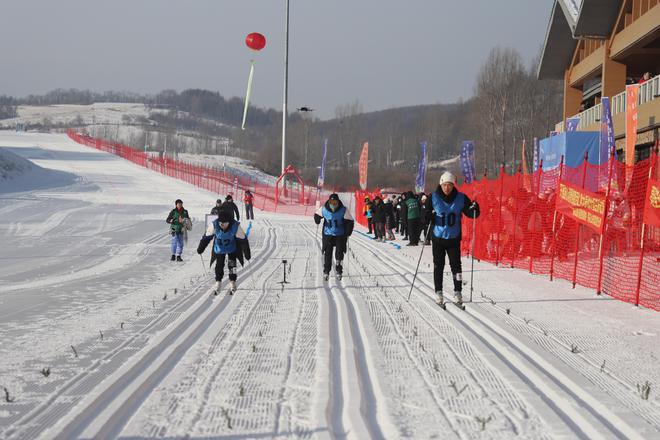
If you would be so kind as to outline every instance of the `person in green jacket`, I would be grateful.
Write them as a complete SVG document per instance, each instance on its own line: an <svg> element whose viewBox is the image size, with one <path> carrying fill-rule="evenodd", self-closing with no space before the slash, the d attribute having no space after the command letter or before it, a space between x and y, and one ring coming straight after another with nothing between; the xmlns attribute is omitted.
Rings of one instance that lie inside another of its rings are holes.
<svg viewBox="0 0 660 440"><path fill-rule="evenodd" d="M172 236L171 247L171 261L177 261L182 262L181 254L182 254L184 243L184 230L187 222L189 225L190 219L187 209L186 211L183 207L183 203L181 199L177 199L175 202L175 208L171 210L166 220L167 223L171 225L170 230Z"/></svg>
<svg viewBox="0 0 660 440"><path fill-rule="evenodd" d="M408 191L405 202L407 209L407 223L409 238L408 246L417 246L419 242L421 221L421 206L419 201L413 193L412 191Z"/></svg>

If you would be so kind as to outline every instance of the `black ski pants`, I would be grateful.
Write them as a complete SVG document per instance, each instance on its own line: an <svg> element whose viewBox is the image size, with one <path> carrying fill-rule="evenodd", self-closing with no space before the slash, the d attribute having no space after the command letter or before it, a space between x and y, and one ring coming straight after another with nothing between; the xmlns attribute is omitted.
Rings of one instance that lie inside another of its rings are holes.
<svg viewBox="0 0 660 440"><path fill-rule="evenodd" d="M434 237L431 232L432 238L432 247L434 267L434 283L436 292L441 292L443 284L443 273L445 265L445 254L449 257L449 261L454 285L454 291L462 291L462 267L460 251L460 239L441 239Z"/></svg>
<svg viewBox="0 0 660 440"><path fill-rule="evenodd" d="M343 274L343 260L346 250L347 238L345 235L341 236L337 236L323 235L322 240L322 252L324 256L324 265L323 270L326 274L330 272L332 265L332 254L334 249L335 253L336 267L336 274Z"/></svg>
<svg viewBox="0 0 660 440"><path fill-rule="evenodd" d="M229 273L228 277L230 281L236 281L237 279L236 269L237 265L237 256L236 252L229 254L217 254L217 258L215 268L215 280L220 281L223 279L224 273L225 260L227 260L228 273Z"/></svg>
<svg viewBox="0 0 660 440"><path fill-rule="evenodd" d="M420 218L416 218L407 220L408 234L409 240L411 244L416 245L420 242L419 241L421 230L421 223Z"/></svg>
<svg viewBox="0 0 660 440"><path fill-rule="evenodd" d="M247 220L254 219L253 206L252 204L245 203L246 218Z"/></svg>

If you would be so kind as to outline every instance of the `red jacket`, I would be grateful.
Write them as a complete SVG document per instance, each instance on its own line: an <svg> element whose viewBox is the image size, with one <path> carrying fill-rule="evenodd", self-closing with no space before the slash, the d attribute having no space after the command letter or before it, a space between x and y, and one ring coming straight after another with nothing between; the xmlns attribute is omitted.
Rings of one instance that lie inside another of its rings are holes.
<svg viewBox="0 0 660 440"><path fill-rule="evenodd" d="M245 194L243 199L244 203L248 204L252 204L254 196L251 194Z"/></svg>

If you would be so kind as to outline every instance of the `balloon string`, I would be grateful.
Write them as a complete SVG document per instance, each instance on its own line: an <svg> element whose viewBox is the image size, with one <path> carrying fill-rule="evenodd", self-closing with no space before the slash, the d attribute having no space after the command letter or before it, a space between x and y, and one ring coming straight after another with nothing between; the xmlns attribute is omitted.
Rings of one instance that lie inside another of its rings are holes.
<svg viewBox="0 0 660 440"><path fill-rule="evenodd" d="M254 74L254 59L249 62L251 63L248 81L246 96L243 115L242 124L241 128L245 131L245 126L250 97L251 96L253 76Z"/></svg>

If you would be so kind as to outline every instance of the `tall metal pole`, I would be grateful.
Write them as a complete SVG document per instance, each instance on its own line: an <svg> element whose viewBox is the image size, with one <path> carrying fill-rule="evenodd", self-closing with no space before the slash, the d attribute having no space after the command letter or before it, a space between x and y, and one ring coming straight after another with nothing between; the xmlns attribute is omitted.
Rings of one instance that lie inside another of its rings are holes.
<svg viewBox="0 0 660 440"><path fill-rule="evenodd" d="M289 0L285 0L285 15L286 13L285 24L285 58L284 62L285 66L284 75L283 110L282 129L282 152L281 171L284 172L286 165L286 130L287 114L288 92L288 58L289 36Z"/></svg>

